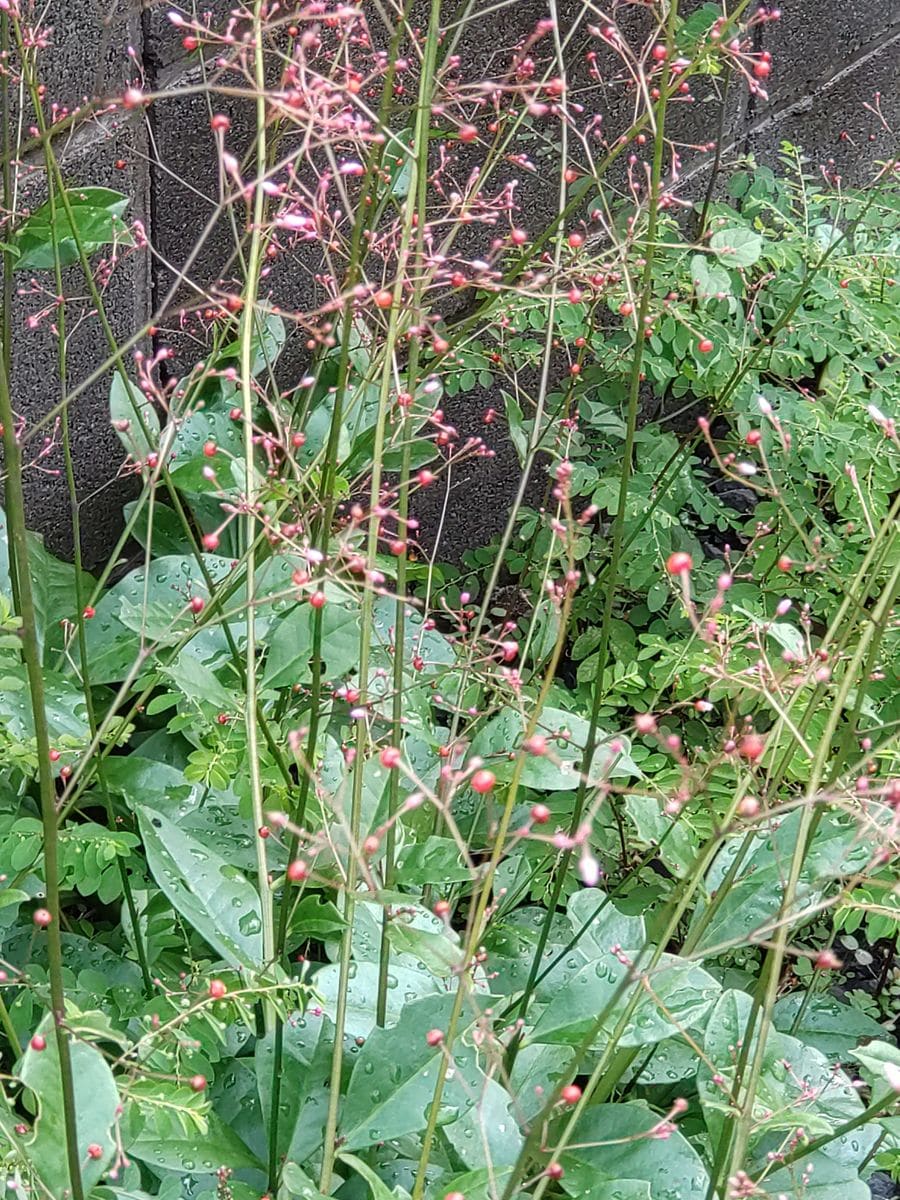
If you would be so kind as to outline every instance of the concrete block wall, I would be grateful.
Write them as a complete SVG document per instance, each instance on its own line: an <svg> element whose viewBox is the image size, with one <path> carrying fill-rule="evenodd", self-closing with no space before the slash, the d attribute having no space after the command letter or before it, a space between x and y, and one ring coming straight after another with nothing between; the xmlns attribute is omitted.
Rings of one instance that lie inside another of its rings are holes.
<svg viewBox="0 0 900 1200"><path fill-rule="evenodd" d="M851 183L870 177L873 164L897 150L890 129L900 126L900 0L782 0L782 20L760 27L761 49L770 49L776 66L766 102L737 89L724 123L724 163L750 150L762 161L773 161L784 138L801 146L808 155ZM62 146L65 174L72 183L112 186L132 196L132 213L145 222L153 252L130 252L113 275L106 299L117 337L124 340L144 324L173 283L215 208L219 187L207 96L196 93L168 99L140 113L104 115ZM202 68L195 56L186 57L163 4L139 10L124 0L110 10L105 0L50 0L57 41L45 60L49 95L73 105L85 96L114 95L141 77L148 91L200 80ZM517 483L518 465L500 426L484 427L481 418L492 397L474 392L446 404L447 413L462 435L483 435L497 455L457 470L444 515L441 554L452 559L500 529ZM82 391L71 413L83 531L83 549L87 565L101 563L115 540L131 482L118 478L123 457L107 416L108 379L99 379ZM41 297L22 295L16 320L14 386L16 408L29 423L40 419L59 401L54 340L47 322L29 330L26 317L41 306ZM498 9L486 0L475 0L488 14L470 27L459 51L473 78L496 71L518 38L547 13L539 0L526 0ZM67 501L59 452L50 451L28 477L30 521L56 552L71 554ZM206 287L233 275L234 233L227 219L220 219L207 233L191 265L190 279ZM69 388L90 378L107 353L95 320L86 319L69 348ZM291 310L309 309L313 303L315 262L309 259L302 269L276 271L267 283L276 302ZM537 226L555 208L554 184L538 173L518 172L523 223ZM572 74L586 101L599 109L612 104L606 125L617 132L626 125L625 116L584 72L584 46L573 38ZM176 347L176 369L189 366L203 329L178 319L177 305L159 336ZM699 103L681 116L680 141L709 140L718 117L715 108ZM215 103L231 115L230 143L238 147L251 128L252 115L244 102ZM418 512L425 542L434 538L446 498L430 493ZM705 161L686 156L685 174L698 192L705 186ZM560 0L561 29L583 16L581 0ZM286 371L302 372L302 341L296 339L286 354ZM884 124L869 110L879 92ZM35 203L40 200L41 176L34 171ZM182 287L178 294L195 299L198 292ZM636 5L628 19L642 20Z"/></svg>

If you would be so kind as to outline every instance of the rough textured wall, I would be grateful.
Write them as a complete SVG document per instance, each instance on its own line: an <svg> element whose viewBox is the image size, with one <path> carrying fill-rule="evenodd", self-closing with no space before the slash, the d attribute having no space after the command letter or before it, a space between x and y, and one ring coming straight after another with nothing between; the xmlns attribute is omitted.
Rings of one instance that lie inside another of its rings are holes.
<svg viewBox="0 0 900 1200"><path fill-rule="evenodd" d="M879 92L886 126L900 126L900 0L783 0L781 21L759 29L759 48L771 51L776 67L765 103L736 87L723 121L724 163L750 150L762 161L772 161L782 140L788 139L850 182L868 178L873 163L896 150L891 134L866 107ZM88 126L65 146L64 167L71 182L115 186L133 197L133 212L144 221L155 253L131 252L116 272L108 297L116 337L125 341L171 291L202 230L206 233L189 269L195 283L210 284L233 274L234 234L226 218L207 229L218 196L219 182L207 97L199 92L168 100L130 116L119 111ZM103 0L50 0L57 45L45 59L52 65L49 93L73 105L83 96L118 93L140 75L148 92L173 83L201 83L203 69L196 57L186 58L164 7L109 9ZM92 322L71 342L68 384L80 390L72 415L86 563L102 561L114 542L129 481L114 479L122 457L107 420L107 377L82 386L103 359L106 350ZM486 429L481 418L490 396L471 393L446 407L461 435L478 434L493 442L497 457L455 472L444 524L440 553L449 557L485 540L501 526L518 478L516 457L496 426ZM17 407L30 423L39 420L57 403L55 346L48 327L29 331L25 318L46 303L43 296L22 296L15 348L15 396ZM478 0L491 13L472 27L460 51L473 79L501 68L516 40L547 12L539 1L525 0L502 9ZM30 522L58 552L70 551L67 502L58 453L49 453L29 475ZM278 303L290 310L308 307L314 292L311 265L274 274L268 282ZM555 181L538 173L521 178L517 196L527 224L553 212ZM676 136L685 143L714 137L718 109L702 102L676 117ZM176 312L156 336L177 347L177 366L187 366L197 345ZM580 99L610 109L608 127L623 128L612 100L583 75L584 46L579 43L571 65L572 77L599 94L584 93ZM430 493L419 514L426 542L435 534L445 497ZM229 142L236 147L251 125L248 105L227 104L233 123ZM687 188L702 192L709 160L686 155ZM562 28L579 16L580 0L559 4ZM287 369L301 370L302 341L288 346ZM40 174L35 172L34 190L40 195ZM133 71L125 71L131 46Z"/></svg>

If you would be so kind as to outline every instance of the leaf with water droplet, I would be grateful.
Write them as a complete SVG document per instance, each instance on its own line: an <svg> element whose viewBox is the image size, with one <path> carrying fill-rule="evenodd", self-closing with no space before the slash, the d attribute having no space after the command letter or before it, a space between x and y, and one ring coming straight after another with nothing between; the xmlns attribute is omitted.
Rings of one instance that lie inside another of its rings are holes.
<svg viewBox="0 0 900 1200"><path fill-rule="evenodd" d="M258 894L244 876L212 850L205 847L167 818L142 804L136 807L149 867L161 889L173 906L202 937L232 966L258 967L262 952L261 926ZM241 902L240 908L233 905L236 899Z"/></svg>

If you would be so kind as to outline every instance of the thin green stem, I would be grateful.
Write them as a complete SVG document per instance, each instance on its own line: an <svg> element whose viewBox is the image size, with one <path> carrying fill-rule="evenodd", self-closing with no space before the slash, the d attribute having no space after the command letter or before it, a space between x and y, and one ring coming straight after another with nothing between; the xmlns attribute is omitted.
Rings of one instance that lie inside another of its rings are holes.
<svg viewBox="0 0 900 1200"><path fill-rule="evenodd" d="M21 448L17 440L15 416L11 401L4 346L0 351L0 422L2 426L6 471L5 497L7 514L10 557L15 564L18 615L22 621L21 638L22 654L26 667L37 754L47 908L51 920L46 931L50 993L59 1065L65 1141L72 1200L84 1200L78 1144L74 1087L68 1032L65 1025L65 1001L60 921L59 830L56 807L56 792L50 756L51 749L45 702L43 672L32 588L25 517Z"/></svg>
<svg viewBox="0 0 900 1200"><path fill-rule="evenodd" d="M250 220L251 232L239 333L241 394L246 507L245 528L247 606L246 610L245 691L245 714L247 749L257 866L257 884L261 909L263 965L270 968L275 958L274 916L265 841L260 835L264 820L264 804L259 755L256 610L256 566L257 492L254 432L254 337L257 328L256 311L259 281L265 243L264 225L266 209L265 197L267 109L262 17L265 0L255 0L252 25L254 79L256 91L256 118L255 141L256 176ZM262 1008L267 1031L273 1025L273 1008L267 1003Z"/></svg>

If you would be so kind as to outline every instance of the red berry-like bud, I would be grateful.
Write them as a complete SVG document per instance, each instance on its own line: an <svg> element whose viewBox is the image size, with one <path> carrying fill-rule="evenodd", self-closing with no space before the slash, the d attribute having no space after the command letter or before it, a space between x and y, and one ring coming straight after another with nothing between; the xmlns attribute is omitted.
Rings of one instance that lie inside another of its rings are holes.
<svg viewBox="0 0 900 1200"><path fill-rule="evenodd" d="M668 556L666 563L666 569L669 574L674 576L687 574L692 570L693 564L690 554L683 552L674 552Z"/></svg>
<svg viewBox="0 0 900 1200"><path fill-rule="evenodd" d="M373 299L376 306L382 309L389 309L393 303L393 293L387 289L381 289L374 294Z"/></svg>
<svg viewBox="0 0 900 1200"><path fill-rule="evenodd" d="M831 950L826 949L819 952L813 961L814 968L818 970L836 970L842 968L842 962Z"/></svg>
<svg viewBox="0 0 900 1200"><path fill-rule="evenodd" d="M547 751L547 740L545 736L541 734L535 734L524 743L524 749L528 752L536 756L543 756Z"/></svg>
<svg viewBox="0 0 900 1200"><path fill-rule="evenodd" d="M738 752L740 756L752 762L756 761L763 755L765 748L765 743L763 738L757 734L748 734L742 738L738 745Z"/></svg>
<svg viewBox="0 0 900 1200"><path fill-rule="evenodd" d="M191 611L195 614L200 614L203 610L205 606L205 602L203 598L199 596L194 596L190 598L189 606Z"/></svg>
<svg viewBox="0 0 900 1200"><path fill-rule="evenodd" d="M713 341L707 338L702 338L697 344L697 348L700 353L709 353L714 349L714 345Z"/></svg>
<svg viewBox="0 0 900 1200"><path fill-rule="evenodd" d="M203 451L204 456L209 457L213 457L217 452L217 446L215 442L211 440L204 442Z"/></svg>
<svg viewBox="0 0 900 1200"><path fill-rule="evenodd" d="M211 998L216 999L222 999L227 993L227 987L223 980L217 979L210 980L208 991Z"/></svg>
<svg viewBox="0 0 900 1200"><path fill-rule="evenodd" d="M562 1178L564 1174L564 1170L561 1164L557 1162L551 1162L545 1169L545 1174L549 1179L558 1180Z"/></svg>
<svg viewBox="0 0 900 1200"><path fill-rule="evenodd" d="M205 1076L198 1074L191 1077L189 1084L190 1088L195 1092L201 1092L205 1090L207 1086L207 1080Z"/></svg>
<svg viewBox="0 0 900 1200"><path fill-rule="evenodd" d="M97 1143L90 1143L87 1148L87 1154L90 1159L95 1160L100 1160L103 1156L103 1147Z"/></svg>
<svg viewBox="0 0 900 1200"><path fill-rule="evenodd" d="M83 611L83 617L85 620L93 618L97 612L93 606L86 606Z"/></svg>
<svg viewBox="0 0 900 1200"><path fill-rule="evenodd" d="M571 1105L577 1104L582 1096L582 1089L576 1085L572 1084L563 1088L560 1094L561 1100L565 1103Z"/></svg>
<svg viewBox="0 0 900 1200"><path fill-rule="evenodd" d="M790 571L793 566L793 561L787 555L781 555L777 561L777 566L780 571L785 572Z"/></svg>
<svg viewBox="0 0 900 1200"><path fill-rule="evenodd" d="M33 911L32 917L34 924L41 928L47 928L52 922L52 915L48 909L44 908L39 908Z"/></svg>
<svg viewBox="0 0 900 1200"><path fill-rule="evenodd" d="M309 874L309 869L307 863L302 860L295 860L289 864L286 873L288 880L292 882L299 882L305 880Z"/></svg>
<svg viewBox="0 0 900 1200"><path fill-rule="evenodd" d="M539 803L532 806L530 812L531 820L537 824L545 824L550 820L551 812L549 808L544 804Z"/></svg>
<svg viewBox="0 0 900 1200"><path fill-rule="evenodd" d="M474 142L478 136L478 129L473 125L469 124L465 124L459 127L458 137L461 142L468 143Z"/></svg>
<svg viewBox="0 0 900 1200"><path fill-rule="evenodd" d="M309 600L310 605L315 609L319 609L323 608L326 602L326 597L324 592L320 591L316 591L310 595Z"/></svg>
<svg viewBox="0 0 900 1200"><path fill-rule="evenodd" d="M401 760L401 752L399 748L394 746L388 746L383 748L380 754L380 761L383 766L389 769L397 768Z"/></svg>
<svg viewBox="0 0 900 1200"><path fill-rule="evenodd" d="M444 1034L442 1030L435 1028L428 1031L426 1035L426 1041L429 1046L434 1047L441 1045L444 1039Z"/></svg>
<svg viewBox="0 0 900 1200"><path fill-rule="evenodd" d="M31 1039L29 1044L31 1049L36 1052L43 1052L46 1048L46 1039L40 1035L34 1035Z"/></svg>
<svg viewBox="0 0 900 1200"><path fill-rule="evenodd" d="M471 780L471 786L473 790L480 794L484 794L488 793L495 787L496 779L494 773L486 769L482 769L475 772Z"/></svg>

